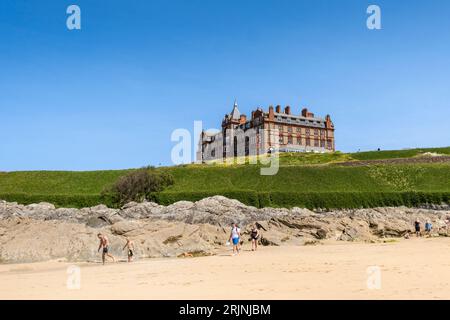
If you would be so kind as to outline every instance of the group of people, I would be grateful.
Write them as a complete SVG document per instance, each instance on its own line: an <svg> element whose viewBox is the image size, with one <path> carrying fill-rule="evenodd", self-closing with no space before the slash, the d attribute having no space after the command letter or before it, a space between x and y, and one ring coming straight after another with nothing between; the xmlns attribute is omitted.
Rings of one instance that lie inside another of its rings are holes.
<svg viewBox="0 0 450 320"><path fill-rule="evenodd" d="M97 236L99 240L98 252L102 251L102 263L105 264L106 258L110 258L115 263L116 259L110 252L110 243L108 237L99 232ZM233 255L239 254L241 247L241 233L240 229L236 223L233 223L230 235L229 241L233 246ZM260 235L259 231L255 223L252 227L250 234L250 240L252 244L252 251L256 251L258 246L258 242ZM127 237L125 237L126 242L123 248L123 250L127 249L127 257L128 262L132 262L134 255L134 242Z"/></svg>
<svg viewBox="0 0 450 320"><path fill-rule="evenodd" d="M233 247L233 255L237 255L240 251L241 243L241 234L240 229L236 223L233 223L232 226L229 241L229 243L232 243ZM258 242L260 235L259 231L256 224L255 223L252 227L250 234L250 239L252 246L252 251L256 251L258 246Z"/></svg>
<svg viewBox="0 0 450 320"><path fill-rule="evenodd" d="M109 247L110 245L109 240L106 235L101 234L103 233L98 233L97 237L98 237L100 241L98 249L98 253L102 248L102 263L105 264L106 257L111 258L114 263L116 260L114 256L109 252ZM127 249L127 254L128 260L127 258L128 263L133 261L134 251L134 242L127 237L125 238L126 242L123 248L123 250Z"/></svg>
<svg viewBox="0 0 450 320"><path fill-rule="evenodd" d="M418 218L414 222L414 226L415 234L418 238L422 236L422 228L421 226L422 224ZM433 226L430 220L427 220L424 226L425 236L431 236L431 231L432 233ZM448 229L448 225L450 224L450 218L446 218L446 225L444 226L438 226L438 230L439 232L442 228L447 229ZM408 231L404 236L404 238L409 239L410 235Z"/></svg>
<svg viewBox="0 0 450 320"><path fill-rule="evenodd" d="M418 237L422 236L421 227L421 223L419 219L416 219L416 220L414 223L415 232L417 237ZM432 224L428 219L425 224L425 234L427 235L431 235L432 228Z"/></svg>
<svg viewBox="0 0 450 320"><path fill-rule="evenodd" d="M237 223L233 223L231 230L228 244L232 244L233 248L233 255L239 254L241 247L241 231ZM99 233L98 237L100 241L98 249L98 253L102 248L102 261L104 265L105 263L106 257L111 258L115 262L115 257L109 252L109 248L110 244L108 239L106 235ZM256 251L258 247L258 241L260 237L260 233L258 228L255 223L252 227L250 234L250 239L252 247L252 251ZM128 262L132 262L134 254L134 242L126 237L126 242L123 248L123 250L127 249ZM415 233L417 237L422 236L421 227L421 223L419 219L416 219L414 223ZM428 219L425 224L425 234L430 236L433 227L431 222ZM409 233L405 234L405 238L409 238ZM450 217L448 221L450 224Z"/></svg>

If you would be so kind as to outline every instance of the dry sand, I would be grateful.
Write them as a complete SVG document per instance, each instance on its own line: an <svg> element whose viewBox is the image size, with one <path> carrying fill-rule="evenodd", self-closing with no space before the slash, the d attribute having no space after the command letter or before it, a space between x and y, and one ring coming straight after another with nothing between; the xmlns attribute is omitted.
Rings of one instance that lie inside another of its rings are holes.
<svg viewBox="0 0 450 320"><path fill-rule="evenodd" d="M414 239L378 244L352 243L329 243L322 245L294 247L261 247L258 252L251 252L247 245L239 256L231 256L229 251L216 256L195 258L179 258L142 260L129 264L122 262L104 265L93 263L78 264L81 268L81 289L67 289L67 267L72 264L61 262L0 265L0 299L208 299L450 299L450 239L444 238ZM371 266L378 266L381 271L381 289L367 289L367 268Z"/></svg>

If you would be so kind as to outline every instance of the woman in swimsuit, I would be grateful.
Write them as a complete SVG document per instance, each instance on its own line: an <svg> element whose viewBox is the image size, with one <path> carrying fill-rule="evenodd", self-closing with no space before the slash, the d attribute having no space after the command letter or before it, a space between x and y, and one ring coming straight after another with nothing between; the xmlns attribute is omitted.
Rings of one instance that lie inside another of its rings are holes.
<svg viewBox="0 0 450 320"><path fill-rule="evenodd" d="M250 237L251 236L252 247L252 251L256 251L257 250L259 235L259 231L256 225L255 223L251 231Z"/></svg>

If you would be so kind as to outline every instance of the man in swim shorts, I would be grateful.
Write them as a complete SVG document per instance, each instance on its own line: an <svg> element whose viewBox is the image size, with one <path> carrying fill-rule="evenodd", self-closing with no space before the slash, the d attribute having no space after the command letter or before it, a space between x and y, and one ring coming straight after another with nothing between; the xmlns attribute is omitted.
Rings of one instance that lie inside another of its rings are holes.
<svg viewBox="0 0 450 320"><path fill-rule="evenodd" d="M102 254L102 261L104 265L106 256L110 258L115 262L115 260L114 256L109 253L109 242L108 238L104 235L100 233L97 235L100 241L98 249L98 253L103 247Z"/></svg>
<svg viewBox="0 0 450 320"><path fill-rule="evenodd" d="M128 250L127 254L128 256L128 262L132 262L133 261L134 251L134 242L132 241L127 237L126 236L126 241L127 241L124 247L123 248L124 251L126 247Z"/></svg>

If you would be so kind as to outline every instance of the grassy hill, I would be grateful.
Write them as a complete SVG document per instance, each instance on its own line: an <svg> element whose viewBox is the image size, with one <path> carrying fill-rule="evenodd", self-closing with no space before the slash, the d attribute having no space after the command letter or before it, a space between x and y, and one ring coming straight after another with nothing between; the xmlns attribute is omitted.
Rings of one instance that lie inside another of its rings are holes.
<svg viewBox="0 0 450 320"><path fill-rule="evenodd" d="M320 154L288 153L280 155L280 168L278 174L271 176L260 176L260 165L217 164L211 165L188 165L159 168L168 171L174 176L175 184L163 192L153 195L153 200L166 204L181 200L197 200L207 196L219 194L238 199L248 204L258 206L294 206L335 208L348 207L369 207L383 205L416 205L427 202L437 203L449 201L450 189L450 161L429 161L425 154L433 154L450 155L450 147L446 148L364 152L347 154L338 152L330 154ZM0 199L25 203L48 201L57 205L78 207L94 205L108 201L99 196L104 187L112 184L119 177L125 174L130 170L73 172L65 171L46 171L0 172ZM402 159L398 161L383 162L383 160Z"/></svg>

